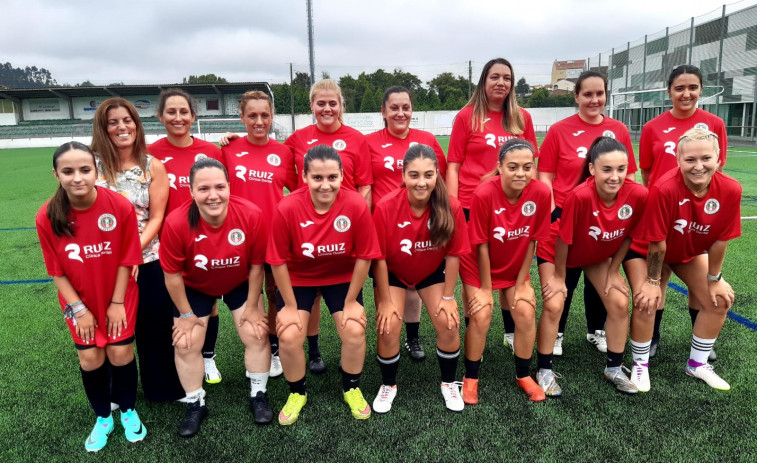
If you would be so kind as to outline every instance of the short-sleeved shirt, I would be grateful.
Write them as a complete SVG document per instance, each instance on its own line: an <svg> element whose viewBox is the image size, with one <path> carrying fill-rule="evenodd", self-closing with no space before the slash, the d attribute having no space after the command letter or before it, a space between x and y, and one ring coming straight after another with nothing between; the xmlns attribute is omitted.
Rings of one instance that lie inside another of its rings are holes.
<svg viewBox="0 0 757 463"><path fill-rule="evenodd" d="M422 144L432 147L438 160L439 172L443 180L446 176L446 159L442 149L434 135L426 131L411 129L406 138L402 139L394 136L386 128L366 136L366 140L371 156L373 183L371 194L373 204L378 204L382 197L401 186L402 182L403 162L405 154L411 145Z"/></svg>
<svg viewBox="0 0 757 463"><path fill-rule="evenodd" d="M529 245L531 241L542 241L548 239L551 195L548 186L533 178L524 189L516 204L511 205L503 190L499 175L488 179L477 188L474 194L470 215L469 230L472 252L461 260L461 279L465 284L481 287L477 257L477 245L488 242L492 285L493 289L501 289L511 287L515 284Z"/></svg>
<svg viewBox="0 0 757 463"><path fill-rule="evenodd" d="M193 144L187 147L178 147L171 145L167 138L162 138L148 146L148 152L161 161L164 165L169 181L169 196L165 212L166 216L181 205L191 199L189 180L190 169L198 159L209 157L223 162L220 148L214 144L193 137Z"/></svg>
<svg viewBox="0 0 757 463"><path fill-rule="evenodd" d="M575 114L558 122L550 127L542 143L538 165L538 172L554 173L552 188L556 207L561 207L567 195L579 182L585 166L589 148L595 139L601 136L607 136L615 139L624 145L628 153L628 174L633 174L638 170L628 129L619 121L606 117L598 124L591 124L582 120L579 115Z"/></svg>
<svg viewBox="0 0 757 463"><path fill-rule="evenodd" d="M356 259L372 260L380 255L376 233L368 206L364 198L356 192L342 189L338 192L336 198L329 211L323 214L317 213L312 203L310 189L301 188L283 198L272 220L272 232L269 237L266 261L273 266L287 264L292 286L323 286L350 282Z"/></svg>
<svg viewBox="0 0 757 463"><path fill-rule="evenodd" d="M231 195L229 199L227 215L221 227L215 228L199 217L197 228L191 228L188 219L188 212L193 202L187 202L168 216L164 223L160 253L160 260L163 270L170 274L181 273L184 281L185 285L208 295L220 297L237 287L248 279L251 265L264 265L267 239L267 229L260 208L245 199Z"/></svg>
<svg viewBox="0 0 757 463"><path fill-rule="evenodd" d="M334 133L327 133L318 129L317 125L314 124L296 131L284 143L293 151L298 174L298 188L304 186L302 175L304 167L304 156L310 148L319 145L327 145L333 147L339 154L341 159L344 178L342 187L356 192L358 186L367 186L373 183L372 178L369 152L365 140L365 136L358 131L343 124Z"/></svg>
<svg viewBox="0 0 757 463"><path fill-rule="evenodd" d="M506 132L502 125L503 112L488 111L483 131L479 130L473 131L473 106L466 106L455 117L451 133L447 159L448 163L456 163L460 164L457 196L464 208L470 208L473 192L484 175L491 172L497 167L499 150L506 141L512 138L521 138L530 142L534 149L538 150L536 138L530 114L525 110L520 108L524 121L524 133L516 136ZM534 156L539 156L537 151Z"/></svg>
<svg viewBox="0 0 757 463"><path fill-rule="evenodd" d="M642 129L639 147L639 164L642 169L649 169L648 187L653 186L662 175L669 171L678 167L676 156L678 140L688 130L694 128L703 128L711 131L718 136L720 150L719 159L721 166L725 165L727 153L727 137L724 123L722 119L706 111L697 108L693 115L684 119L675 118L669 110L649 121Z"/></svg>
<svg viewBox="0 0 757 463"><path fill-rule="evenodd" d="M455 229L452 237L441 249L432 245L430 231L430 210L428 206L420 217L416 216L409 203L407 189L403 187L388 194L375 208L374 218L381 254L376 258L386 260L388 270L407 286L414 286L436 271L447 255L460 257L471 252L465 219L461 206L455 198L449 198L453 215Z"/></svg>

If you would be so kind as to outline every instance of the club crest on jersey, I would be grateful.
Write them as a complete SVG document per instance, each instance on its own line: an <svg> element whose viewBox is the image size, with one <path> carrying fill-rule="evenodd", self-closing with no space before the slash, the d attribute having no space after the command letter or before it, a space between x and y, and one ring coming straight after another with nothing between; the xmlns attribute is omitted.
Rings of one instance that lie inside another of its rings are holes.
<svg viewBox="0 0 757 463"><path fill-rule="evenodd" d="M694 128L698 129L702 129L709 130L709 126L705 123L704 122L700 122L696 124L695 124Z"/></svg>
<svg viewBox="0 0 757 463"><path fill-rule="evenodd" d="M199 153L195 155L195 162L199 161L199 160L207 158L208 156L202 153Z"/></svg>
<svg viewBox="0 0 757 463"><path fill-rule="evenodd" d="M536 205L533 201L529 201L522 205L522 215L528 217L533 215L536 211Z"/></svg>
<svg viewBox="0 0 757 463"><path fill-rule="evenodd" d="M616 137L614 132L610 130L605 130L602 135L602 136L610 138L615 139Z"/></svg>
<svg viewBox="0 0 757 463"><path fill-rule="evenodd" d="M344 140L338 139L333 142L332 145L333 148L338 151L344 150L347 146L347 144Z"/></svg>
<svg viewBox="0 0 757 463"><path fill-rule="evenodd" d="M349 218L344 215L339 215L335 220L333 224L334 228L337 232L343 233L349 230L351 226L351 222Z"/></svg>
<svg viewBox="0 0 757 463"><path fill-rule="evenodd" d="M271 165L276 167L281 165L281 161L280 157L276 154L272 153L267 156L267 162Z"/></svg>
<svg viewBox="0 0 757 463"><path fill-rule="evenodd" d="M627 204L624 204L618 211L618 218L621 220L625 220L629 219L632 215L633 214L633 210L631 206Z"/></svg>
<svg viewBox="0 0 757 463"><path fill-rule="evenodd" d="M111 214L102 214L98 219L98 227L101 231L108 232L113 230L116 228L117 222L115 216Z"/></svg>
<svg viewBox="0 0 757 463"><path fill-rule="evenodd" d="M719 203L716 199L712 198L705 203L704 208L704 212L709 215L710 215L714 214L718 212L720 208L720 204Z"/></svg>
<svg viewBox="0 0 757 463"><path fill-rule="evenodd" d="M228 237L228 242L233 246L238 246L244 243L245 239L245 233L240 229L234 229L229 232Z"/></svg>

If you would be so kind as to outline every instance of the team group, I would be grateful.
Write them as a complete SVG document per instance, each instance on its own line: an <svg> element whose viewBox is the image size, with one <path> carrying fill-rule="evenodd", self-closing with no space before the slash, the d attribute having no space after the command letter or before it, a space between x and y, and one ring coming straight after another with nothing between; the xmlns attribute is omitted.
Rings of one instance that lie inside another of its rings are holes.
<svg viewBox="0 0 757 463"><path fill-rule="evenodd" d="M638 163L644 185L634 181L637 168L629 132L623 124L603 115L608 82L600 73L585 71L574 86L578 113L553 125L538 149L530 114L518 106L512 87L515 79L511 63L498 57L485 65L472 98L454 119L447 157L431 133L410 128L413 107L409 91L401 86L386 89L381 109L386 128L367 136L343 124L343 98L336 82L326 79L314 84L309 97L316 124L295 131L283 144L269 138L273 116L271 100L264 92L246 92L238 105L246 136L227 134L219 147L189 135L197 113L192 97L177 88L162 91L157 113L168 135L148 147L137 111L126 99L110 98L96 108L91 147L72 141L54 151L53 172L61 186L35 217L45 264L59 291L59 300L79 358L83 387L98 420L84 443L88 452L102 449L114 427L112 411L119 409L126 438L133 443L146 437L146 429L135 410L138 373L133 346L136 341L143 392L149 401L185 401L187 410L179 428L180 436L195 436L208 413L202 383L222 380L213 358L218 329L217 298L228 306L245 349L244 362L250 382L250 407L256 424L274 420L266 392L268 378L284 374L291 393L278 415L279 424L292 425L307 402L306 369L318 375L326 370L318 344L321 299L332 314L341 343L340 370L345 401L355 419L368 419L372 412L360 389L369 325L361 293L368 274L373 279L378 357L383 382L372 404L375 413L388 413L396 396L402 322L406 320L406 347L414 359L426 356L417 336L421 307L425 304L434 327L443 401L452 412L478 403L479 370L498 290L507 341L514 353L516 384L533 402L563 395L551 362L561 354L567 314L580 274L584 274L587 339L608 355L603 377L618 390L629 394L651 390L649 360L657 350L667 282L673 272L688 286L693 333L686 373L719 390L731 388L707 363L735 295L721 273L728 241L740 235L740 184L722 173L727 147L724 121L697 107L703 79L697 67L682 65L673 70L667 83L672 108L643 126ZM460 312L454 291L459 277L462 281L462 310L465 325L462 385L456 379L460 346ZM535 292L528 275L534 255L537 260L543 304L538 322ZM629 378L622 363L629 327L633 360ZM538 363L535 376L530 376L534 345Z"/></svg>

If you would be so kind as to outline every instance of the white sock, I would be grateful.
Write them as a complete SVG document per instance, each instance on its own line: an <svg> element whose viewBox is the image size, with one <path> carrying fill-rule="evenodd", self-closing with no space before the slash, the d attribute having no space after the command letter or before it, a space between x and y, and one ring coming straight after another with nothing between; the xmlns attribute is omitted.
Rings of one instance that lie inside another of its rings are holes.
<svg viewBox="0 0 757 463"><path fill-rule="evenodd" d="M199 401L201 406L204 406L205 404L204 398L206 394L202 387L194 391L187 392L185 398L179 400L180 402L189 403L193 403Z"/></svg>
<svg viewBox="0 0 757 463"><path fill-rule="evenodd" d="M692 340L690 354L690 359L700 364L706 364L708 360L709 354L715 343L717 338L707 339L700 338L695 335L692 335Z"/></svg>
<svg viewBox="0 0 757 463"><path fill-rule="evenodd" d="M640 364L649 364L649 356L650 352L651 340L646 342L637 342L631 339L631 344L633 359L634 362Z"/></svg>
<svg viewBox="0 0 757 463"><path fill-rule="evenodd" d="M256 396L258 392L266 392L266 387L269 376L269 372L261 373L254 373L247 371L246 376L250 379L251 393L251 397Z"/></svg>

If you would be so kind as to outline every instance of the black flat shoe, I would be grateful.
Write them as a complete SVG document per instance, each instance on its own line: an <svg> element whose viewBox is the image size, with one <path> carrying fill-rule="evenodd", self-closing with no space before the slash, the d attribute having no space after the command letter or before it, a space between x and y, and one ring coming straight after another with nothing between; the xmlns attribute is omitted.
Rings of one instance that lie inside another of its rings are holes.
<svg viewBox="0 0 757 463"><path fill-rule="evenodd" d="M185 416L180 426L179 431L180 436L187 438L194 436L199 432L202 422L206 418L208 414L207 406L201 405L199 400L187 405L187 408Z"/></svg>

